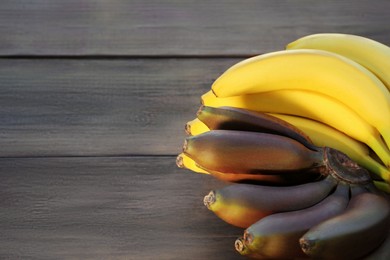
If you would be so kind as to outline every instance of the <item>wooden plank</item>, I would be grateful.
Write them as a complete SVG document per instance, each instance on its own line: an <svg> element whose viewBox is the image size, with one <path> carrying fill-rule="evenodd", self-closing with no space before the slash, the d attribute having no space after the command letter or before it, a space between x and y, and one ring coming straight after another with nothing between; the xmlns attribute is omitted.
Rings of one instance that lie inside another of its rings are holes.
<svg viewBox="0 0 390 260"><path fill-rule="evenodd" d="M238 60L234 59L134 59L128 60L34 59L30 60L0 59L0 157L43 156L75 156L149 154L176 154L180 151L184 136L184 124L194 118L199 105L200 95L210 89L211 84L221 72Z"/></svg>
<svg viewBox="0 0 390 260"><path fill-rule="evenodd" d="M66 1L56 0L38 0L34 1L20 0L3 0L0 4L0 55L158 55L251 55L282 48L289 42L303 35L319 32L339 32L363 35L390 45L390 18L388 14L390 2L386 0L366 1L318 1L314 4L311 0L295 1L258 1L250 0L238 1L230 0L222 1L142 0L121 0L111 1L91 0L87 1L71 0Z"/></svg>
<svg viewBox="0 0 390 260"><path fill-rule="evenodd" d="M7 259L218 259L222 255L227 259L240 259L234 250L234 241L243 231L228 225L220 220L203 206L203 198L211 189L221 187L222 183L211 179L207 176L188 172L175 167L175 157L140 157L136 158L58 158L26 159L0 159L0 259Z"/></svg>
<svg viewBox="0 0 390 260"><path fill-rule="evenodd" d="M233 259L243 259L234 250L234 240L244 231L226 224L203 206L203 196L211 190L226 185L207 176L194 173L175 167L175 157L113 157L109 158L68 158L0 159L0 259L125 259L129 260L150 259L190 259ZM390 238L387 243L369 259L389 259Z"/></svg>

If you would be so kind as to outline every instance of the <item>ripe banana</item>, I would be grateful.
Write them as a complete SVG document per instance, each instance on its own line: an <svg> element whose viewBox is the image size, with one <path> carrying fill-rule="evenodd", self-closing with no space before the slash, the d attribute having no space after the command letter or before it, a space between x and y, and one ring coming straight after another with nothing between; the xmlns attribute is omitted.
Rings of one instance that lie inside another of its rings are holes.
<svg viewBox="0 0 390 260"><path fill-rule="evenodd" d="M280 114L271 113L272 116L282 119L302 130L307 135L308 135L315 145L320 147L327 146L338 150L345 153L352 159L362 166L378 176L381 179L390 182L390 170L378 162L370 156L370 151L367 146L360 142L329 126L317 121L306 118L296 116Z"/></svg>
<svg viewBox="0 0 390 260"><path fill-rule="evenodd" d="M376 160L370 156L370 152L367 146L355 140L333 128L319 122L305 118L295 116L270 113L271 116L277 117L294 125L304 131L316 146L327 146L338 150L346 154L352 159L375 175L376 179L381 179L385 181L374 180L373 182L378 189L390 194L390 171ZM245 182L258 183L272 185L294 185L315 180L316 176L304 173L295 173L278 175L273 177L271 175L245 174L237 174L223 173L214 171L210 173L200 167L191 159L183 153L178 156L177 164L181 168L186 168L195 172L208 173L220 180L232 182ZM200 134L204 132L209 131L207 126L197 118L187 123L187 129L201 129L204 130L188 133L194 135ZM186 159L178 159L183 156Z"/></svg>
<svg viewBox="0 0 390 260"><path fill-rule="evenodd" d="M229 106L261 112L265 112L294 115L309 118L323 123L333 127L353 138L368 145L378 156L386 166L390 166L390 151L382 139L378 130L369 124L364 120L355 112L336 100L325 95L309 91L295 90L282 90L278 91L272 91L264 93L221 98L217 97L210 91L201 96L203 105L214 107Z"/></svg>
<svg viewBox="0 0 390 260"><path fill-rule="evenodd" d="M257 132L276 134L292 138L313 150L317 150L318 148L314 146L310 138L295 126L285 121L273 116L268 115L264 113L260 113L243 109L225 106L221 107L215 107L201 106L197 113L197 118L205 124L210 130L233 130Z"/></svg>
<svg viewBox="0 0 390 260"><path fill-rule="evenodd" d="M279 186L295 185L313 181L320 177L320 174L316 174L311 172L301 172L285 174L248 174L234 173L220 172L213 170L208 171L200 166L193 160L185 154L181 152L176 159L176 163L179 168L185 168L194 172L208 174L218 179L228 182L253 183L266 185ZM193 120L187 122L186 126L187 134L192 135L198 135L211 130L201 121L197 117Z"/></svg>
<svg viewBox="0 0 390 260"><path fill-rule="evenodd" d="M323 200L313 206L299 210L273 214L263 218L246 229L242 238L237 239L235 243L235 248L240 254L256 258L279 259L285 259L302 258L306 256L301 249L299 242L300 237L313 226L339 214L343 212L348 205L349 197L349 186L344 183L339 183L335 192L330 195Z"/></svg>
<svg viewBox="0 0 390 260"><path fill-rule="evenodd" d="M177 156L176 163L179 168L185 168L195 172L204 174L208 174L218 179L229 182L241 182L263 184L276 186L280 186L295 185L312 181L320 177L310 173L294 173L286 175L276 175L242 174L220 173L215 171L209 172L203 169L196 164L197 163L183 153L182 153Z"/></svg>
<svg viewBox="0 0 390 260"><path fill-rule="evenodd" d="M283 50L260 55L242 61L234 65L224 72L212 85L212 90L217 97L227 97L281 90L304 90L322 94L333 98L344 104L358 114L381 133L388 146L390 146L390 93L382 82L371 72L360 64L342 56L331 52L316 50Z"/></svg>
<svg viewBox="0 0 390 260"><path fill-rule="evenodd" d="M389 202L384 197L368 192L354 194L352 192L352 197L346 210L341 214L325 221L313 227L299 239L303 251L308 255L315 258L328 259L357 259L365 256L379 246L385 239L388 234L390 223L390 207Z"/></svg>
<svg viewBox="0 0 390 260"><path fill-rule="evenodd" d="M206 125L197 118L194 119L186 123L185 128L185 130L186 134L191 135L197 135L206 132L210 130Z"/></svg>
<svg viewBox="0 0 390 260"><path fill-rule="evenodd" d="M333 52L355 61L368 69L376 75L387 87L390 91L390 48L384 44L368 38L356 35L337 33L319 33L306 36L298 39L290 43L285 48L289 50L298 49L312 49L323 50Z"/></svg>
<svg viewBox="0 0 390 260"><path fill-rule="evenodd" d="M324 152L322 148L317 151L310 150L300 143L290 138L278 135L263 133L243 131L225 130L212 130L199 135L187 137L183 147L183 152L192 159L202 168L209 172L213 171L229 173L252 174L264 174L288 172L314 169L324 167Z"/></svg>
<svg viewBox="0 0 390 260"><path fill-rule="evenodd" d="M309 183L294 186L280 187L276 187L248 184L233 184L211 192L204 197L204 203L207 208L213 212L220 218L226 222L235 226L244 228L248 227L260 219L275 212L283 212L301 209L312 206L326 197L337 184L333 177L329 176L324 179Z"/></svg>

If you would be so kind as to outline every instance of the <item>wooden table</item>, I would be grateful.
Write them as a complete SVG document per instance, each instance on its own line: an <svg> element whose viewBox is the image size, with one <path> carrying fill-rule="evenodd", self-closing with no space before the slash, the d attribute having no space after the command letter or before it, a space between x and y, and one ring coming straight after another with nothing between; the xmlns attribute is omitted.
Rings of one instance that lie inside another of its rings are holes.
<svg viewBox="0 0 390 260"><path fill-rule="evenodd" d="M284 48L285 44L303 35L319 32L339 32L363 35L390 45L390 2L386 0L372 1L277 1L203 1L117 0L113 1L93 0L2 0L0 6L0 259L243 259L234 251L233 242L243 232L222 222L203 206L203 196L211 190L226 185L207 176L176 168L175 157L180 152L184 136L184 124L195 117L200 95L208 90L212 82L229 66L249 56Z"/></svg>

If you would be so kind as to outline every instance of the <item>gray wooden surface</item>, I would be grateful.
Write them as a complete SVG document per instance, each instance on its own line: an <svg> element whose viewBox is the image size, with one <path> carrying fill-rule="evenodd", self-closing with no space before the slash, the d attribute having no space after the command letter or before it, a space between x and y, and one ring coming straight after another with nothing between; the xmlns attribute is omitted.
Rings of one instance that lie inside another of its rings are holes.
<svg viewBox="0 0 390 260"><path fill-rule="evenodd" d="M209 177L176 168L175 155L180 152L184 136L184 124L194 118L201 94L208 90L216 77L235 62L249 56L283 48L287 43L303 35L318 32L343 32L363 35L390 45L390 0L366 1L218 1L68 0L3 0L0 4L0 259L242 259L234 251L233 242L243 231L223 223L202 205L203 196L211 189L226 185ZM388 253L380 252L371 259L388 259Z"/></svg>

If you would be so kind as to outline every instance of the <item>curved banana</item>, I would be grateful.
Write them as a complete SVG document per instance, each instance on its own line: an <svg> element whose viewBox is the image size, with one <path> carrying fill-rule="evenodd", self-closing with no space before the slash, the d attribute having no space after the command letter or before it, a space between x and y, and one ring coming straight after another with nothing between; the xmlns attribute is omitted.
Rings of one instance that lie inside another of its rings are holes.
<svg viewBox="0 0 390 260"><path fill-rule="evenodd" d="M186 134L191 135L197 135L206 132L210 130L204 123L197 118L194 119L186 123L185 128L185 130Z"/></svg>
<svg viewBox="0 0 390 260"><path fill-rule="evenodd" d="M201 134L211 130L204 124L204 123L197 118L194 119L186 123L185 128L186 133L189 135L193 136Z"/></svg>
<svg viewBox="0 0 390 260"><path fill-rule="evenodd" d="M265 133L228 130L212 130L199 135L187 137L183 147L183 152L196 162L199 166L207 170L229 173L254 174L265 174L289 172L294 172L304 170L319 169L325 166L324 161L324 149L319 149L318 151L310 150L302 144L292 139L283 136Z"/></svg>
<svg viewBox="0 0 390 260"><path fill-rule="evenodd" d="M228 182L251 183L266 185L279 186L283 186L296 185L313 181L321 177L320 173L316 174L309 172L301 172L286 174L252 174L230 173L221 172L208 170L201 167L193 160L185 154L181 152L176 159L176 163L179 168L184 168L192 171L198 173L207 174L212 176L220 180ZM195 123L193 120L191 123Z"/></svg>
<svg viewBox="0 0 390 260"><path fill-rule="evenodd" d="M182 153L178 155L176 159L176 164L179 168L183 168L199 173L208 174L210 173L201 168L189 157L183 153Z"/></svg>
<svg viewBox="0 0 390 260"><path fill-rule="evenodd" d="M217 97L227 97L281 90L303 90L310 91L334 98L354 111L381 133L388 146L390 146L390 93L382 82L371 72L360 64L342 56L331 52L316 50L284 50L260 55L242 61L234 65L224 72L212 85L212 90Z"/></svg>
<svg viewBox="0 0 390 260"><path fill-rule="evenodd" d="M235 226L244 228L248 227L260 219L275 212L282 212L302 209L316 204L327 196L337 184L333 177L329 176L321 180L314 182L293 186L281 187L277 187L248 184L233 184L211 192L204 197L204 203L207 208L213 212L220 218L226 222Z"/></svg>
<svg viewBox="0 0 390 260"><path fill-rule="evenodd" d="M336 191L315 205L304 209L292 211L273 214L263 218L246 229L242 238L236 239L235 246L236 250L242 255L258 258L275 259L285 259L302 258L306 256L301 249L299 242L300 237L313 226L339 214L343 212L347 206L349 201L349 189L348 185L339 183Z"/></svg>
<svg viewBox="0 0 390 260"><path fill-rule="evenodd" d="M390 183L390 170L381 164L370 156L370 151L366 145L329 126L317 121L302 117L289 115L270 113L272 115L288 122L301 130L310 137L314 144L319 147L326 146L342 151L359 164L378 176L380 178Z"/></svg>
<svg viewBox="0 0 390 260"><path fill-rule="evenodd" d="M221 107L217 107L201 106L197 113L197 118L205 124L210 130L233 130L257 132L276 134L292 138L313 150L317 150L319 147L315 147L309 137L300 130L300 129L289 123L276 117L263 113L237 108L225 106Z"/></svg>
<svg viewBox="0 0 390 260"><path fill-rule="evenodd" d="M308 232L304 234L300 240L301 247L304 252L311 257L325 259L357 259L365 256L379 246L385 239L388 234L390 223L390 207L389 202L384 197L368 192L364 192L353 195L347 208L343 213L327 220L311 228Z"/></svg>
<svg viewBox="0 0 390 260"><path fill-rule="evenodd" d="M390 47L377 41L364 37L356 35L337 33L319 33L302 37L290 43L285 48L289 50L296 49L312 49L323 50L333 52L346 57L357 62L365 67L375 74L387 87L390 91Z"/></svg>
<svg viewBox="0 0 390 260"><path fill-rule="evenodd" d="M348 155L349 157L384 181L374 180L375 186L382 191L390 194L390 171L376 160L370 156L370 152L367 146L355 140L335 129L319 122L305 118L289 115L269 113L273 116L277 117L290 123L301 129L307 135L312 139L315 146L327 146L338 150ZM293 173L286 175L285 174L272 177L271 175L245 174L233 174L207 170L200 167L191 159L183 153L177 157L184 156L185 160L181 159L181 163L177 165L181 168L186 168L195 172L208 173L220 180L231 182L253 182L272 185L294 185L306 182L313 181L316 177L311 174L299 173ZM204 130L188 134L195 135L206 132L207 126L197 118L187 123L190 126L186 129L200 129Z"/></svg>
<svg viewBox="0 0 390 260"><path fill-rule="evenodd" d="M270 175L248 174L239 174L225 173L221 173L214 171L210 172L198 166L193 160L183 153L182 153L177 156L176 163L179 168L185 168L192 171L199 173L212 175L214 177L221 180L229 182L245 182L258 183L270 185L295 185L306 182L312 181L319 177L312 174L299 173L295 173L287 175Z"/></svg>
<svg viewBox="0 0 390 260"><path fill-rule="evenodd" d="M237 96L225 98L221 98L217 97L210 91L201 96L203 105L215 107L224 106L229 106L262 112L285 114L294 115L309 118L318 121L333 127L353 138L368 145L378 156L386 166L390 166L390 152L377 130L365 121L356 113L338 101L327 96L313 92L297 90L281 90L257 94Z"/></svg>

